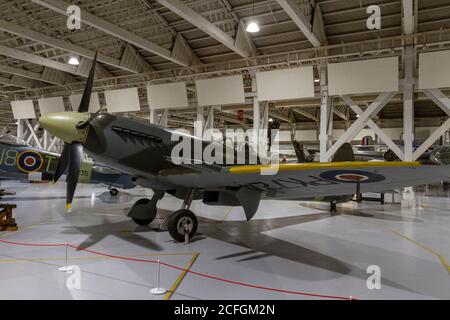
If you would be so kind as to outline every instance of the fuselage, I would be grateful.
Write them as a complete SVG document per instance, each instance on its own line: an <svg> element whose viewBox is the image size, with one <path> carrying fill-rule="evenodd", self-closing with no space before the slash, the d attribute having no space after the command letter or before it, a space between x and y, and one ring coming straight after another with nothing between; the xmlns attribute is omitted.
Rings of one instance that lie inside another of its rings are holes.
<svg viewBox="0 0 450 320"><path fill-rule="evenodd" d="M60 158L59 154L43 151L24 144L5 143L0 141L0 178L6 180L37 181L51 181L53 177ZM132 182L129 175L114 171L101 165L95 164L89 161L83 161L81 167L79 179L80 183L90 183L95 184L99 183L125 189L132 188L135 186Z"/></svg>

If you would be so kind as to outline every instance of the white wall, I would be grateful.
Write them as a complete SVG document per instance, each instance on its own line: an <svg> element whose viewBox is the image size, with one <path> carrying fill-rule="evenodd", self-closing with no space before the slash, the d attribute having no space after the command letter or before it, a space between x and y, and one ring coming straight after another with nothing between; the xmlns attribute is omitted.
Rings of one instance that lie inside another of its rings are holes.
<svg viewBox="0 0 450 320"><path fill-rule="evenodd" d="M313 141L318 140L317 130L299 130L297 131L296 132L296 140L299 141Z"/></svg>

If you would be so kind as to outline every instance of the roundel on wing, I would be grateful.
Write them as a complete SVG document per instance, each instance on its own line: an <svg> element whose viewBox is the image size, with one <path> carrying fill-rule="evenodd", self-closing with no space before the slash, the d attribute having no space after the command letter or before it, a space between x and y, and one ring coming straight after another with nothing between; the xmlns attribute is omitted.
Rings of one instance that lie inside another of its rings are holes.
<svg viewBox="0 0 450 320"><path fill-rule="evenodd" d="M333 171L329 171L321 173L320 176L322 179L342 183L372 183L384 181L386 178L381 175L376 173L363 171L353 170L335 170Z"/></svg>
<svg viewBox="0 0 450 320"><path fill-rule="evenodd" d="M17 165L18 169L25 173L34 172L40 170L43 164L43 159L41 155L37 152L33 151L25 151L20 153L17 157Z"/></svg>

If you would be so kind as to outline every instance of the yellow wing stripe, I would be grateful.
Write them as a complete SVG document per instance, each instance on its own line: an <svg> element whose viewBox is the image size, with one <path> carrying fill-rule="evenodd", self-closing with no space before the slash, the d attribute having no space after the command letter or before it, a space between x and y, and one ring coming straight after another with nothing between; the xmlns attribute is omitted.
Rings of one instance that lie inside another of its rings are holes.
<svg viewBox="0 0 450 320"><path fill-rule="evenodd" d="M422 165L418 162L335 162L333 163L311 163L289 164L267 165L254 165L234 166L229 169L229 172L233 174L258 173L262 170L294 171L308 170L323 169L333 169L346 168L350 169L359 168L373 168L400 167L419 167Z"/></svg>

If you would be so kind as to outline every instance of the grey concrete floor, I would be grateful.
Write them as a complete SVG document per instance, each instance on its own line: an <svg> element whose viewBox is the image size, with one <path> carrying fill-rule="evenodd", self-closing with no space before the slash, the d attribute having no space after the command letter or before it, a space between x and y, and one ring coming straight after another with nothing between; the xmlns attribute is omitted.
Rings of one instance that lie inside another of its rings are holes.
<svg viewBox="0 0 450 320"><path fill-rule="evenodd" d="M139 188L121 192L117 198L110 197L105 187L80 185L72 213L64 213L65 184L35 184L8 182L1 187L18 193L2 200L19 205L14 214L21 230L15 232L0 232L0 240L37 244L68 243L104 253L140 259L156 260L216 277L281 290L366 299L450 299L450 232L449 193L434 188L422 189L416 193L417 208L404 210L397 204L381 205L367 202L361 206L351 203L339 206L339 214L331 214L326 211L327 206L316 203L272 201L263 201L254 221L246 223L241 208L209 207L195 201L191 209L201 218L198 234L189 245L174 243L168 233L148 227L138 227L126 217L127 210L137 199L151 196L151 191ZM79 266L81 273L80 289L69 289L66 284L71 275L57 270L65 264L65 247L32 247L0 243L0 299L280 299L320 299L296 294L270 291L217 281L163 266L161 270L161 286L171 290L169 295L154 296L149 290L156 286L157 264L116 259L68 248L68 264ZM372 265L379 266L381 273L381 290L369 290L366 283L369 276L366 269ZM159 205L161 216L181 207L181 202L166 195Z"/></svg>

